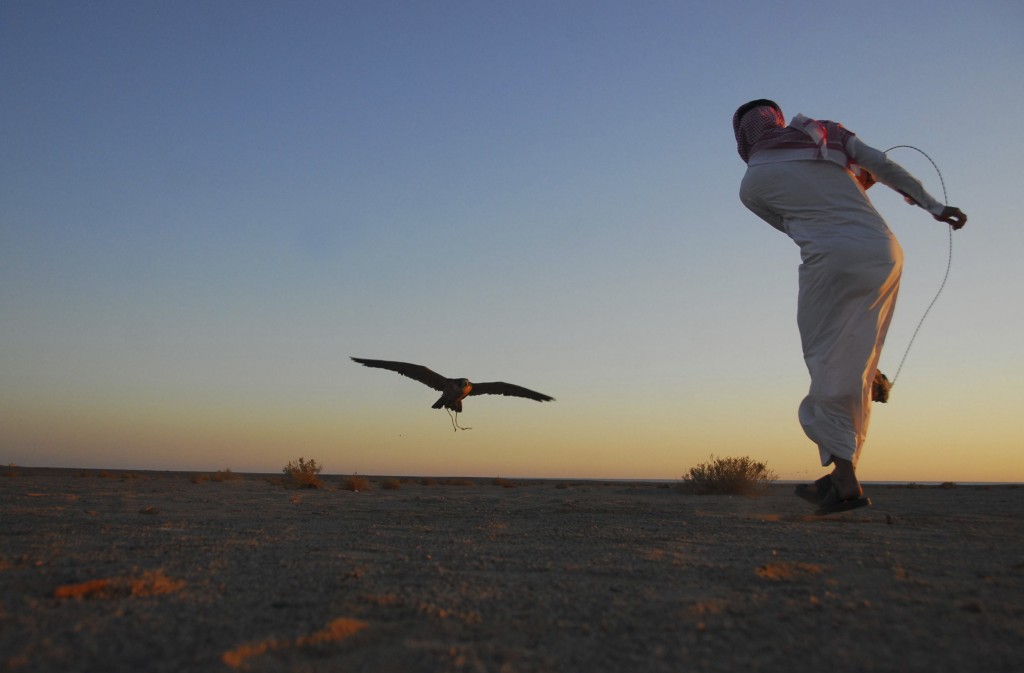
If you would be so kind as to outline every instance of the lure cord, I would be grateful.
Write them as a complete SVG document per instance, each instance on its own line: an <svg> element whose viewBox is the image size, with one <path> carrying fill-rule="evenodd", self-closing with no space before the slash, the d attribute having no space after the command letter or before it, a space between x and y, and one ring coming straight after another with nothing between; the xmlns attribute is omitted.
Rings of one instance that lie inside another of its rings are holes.
<svg viewBox="0 0 1024 673"><path fill-rule="evenodd" d="M944 275L938 290L925 310L912 335L891 382L894 387L913 344L926 318L944 290L951 271L953 239L953 229L950 224L948 231L948 250L947 263ZM915 150L925 157L932 165L938 175L942 189L944 205L948 205L948 197L944 180L939 168L929 155L922 150L912 145L896 145L885 151L886 156L893 149L905 148Z"/></svg>

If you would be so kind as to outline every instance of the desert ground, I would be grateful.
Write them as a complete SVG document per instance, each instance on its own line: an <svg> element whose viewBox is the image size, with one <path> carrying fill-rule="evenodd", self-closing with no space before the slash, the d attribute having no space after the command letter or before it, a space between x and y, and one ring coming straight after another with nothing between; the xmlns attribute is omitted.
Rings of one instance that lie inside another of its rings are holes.
<svg viewBox="0 0 1024 673"><path fill-rule="evenodd" d="M1024 488L1012 486L867 486L875 506L821 518L785 484L774 484L758 497L687 495L671 484L548 480L371 478L354 492L344 476L321 476L321 489L296 489L280 475L7 468L0 480L0 663L2 671L589 671L1019 671L1024 649Z"/></svg>

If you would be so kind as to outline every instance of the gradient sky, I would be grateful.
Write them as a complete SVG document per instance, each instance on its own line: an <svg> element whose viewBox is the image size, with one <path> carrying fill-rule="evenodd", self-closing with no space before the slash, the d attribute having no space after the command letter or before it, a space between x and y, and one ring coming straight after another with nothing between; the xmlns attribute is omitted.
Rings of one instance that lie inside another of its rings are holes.
<svg viewBox="0 0 1024 673"><path fill-rule="evenodd" d="M1024 334L1019 111L1024 109L1024 6L1017 1L857 2L834 12L802 2L685 2L97 1L6 0L0 4L0 462L36 466L276 472L297 456L314 457L331 473L675 479L713 454L754 456L788 480L819 476L817 453L796 422L796 408L808 384L795 323L797 247L742 207L736 194L745 167L735 152L730 115L745 100L769 96L787 112L840 121L874 147L915 144L938 162L952 203L971 218L954 238L950 279L914 343L888 405L877 405L859 473L867 481L1023 481ZM892 376L944 274L949 239L945 227L880 185L870 194L906 250L904 285L881 368ZM459 420L473 430L454 433L446 413L429 408L437 393L397 374L355 366L349 355L422 363L445 375L519 383L558 398L553 404L490 396L471 398ZM927 160L908 149L891 154L941 199L940 180Z"/></svg>

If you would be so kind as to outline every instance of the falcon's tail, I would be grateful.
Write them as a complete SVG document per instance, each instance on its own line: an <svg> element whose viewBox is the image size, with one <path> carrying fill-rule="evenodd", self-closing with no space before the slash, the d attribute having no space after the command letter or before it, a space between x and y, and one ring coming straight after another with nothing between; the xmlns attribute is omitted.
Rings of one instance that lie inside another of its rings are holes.
<svg viewBox="0 0 1024 673"><path fill-rule="evenodd" d="M457 400L453 403L447 402L443 394L432 406L433 409L447 408L460 413L462 412L462 400Z"/></svg>

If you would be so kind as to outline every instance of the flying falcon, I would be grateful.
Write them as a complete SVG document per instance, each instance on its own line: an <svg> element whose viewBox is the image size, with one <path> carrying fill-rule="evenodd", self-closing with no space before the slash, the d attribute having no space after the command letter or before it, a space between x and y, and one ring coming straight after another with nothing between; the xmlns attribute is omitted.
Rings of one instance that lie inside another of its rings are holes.
<svg viewBox="0 0 1024 673"><path fill-rule="evenodd" d="M517 385L501 382L471 383L467 378L450 379L434 372L427 367L410 363L352 357L353 361L368 367L387 369L420 382L434 389L442 392L441 396L431 407L435 409L445 408L451 417L451 411L455 411L455 416L463 410L462 402L467 396L490 394L521 397L538 401L553 401L554 398ZM454 416L452 422L455 429L471 429L458 426Z"/></svg>

